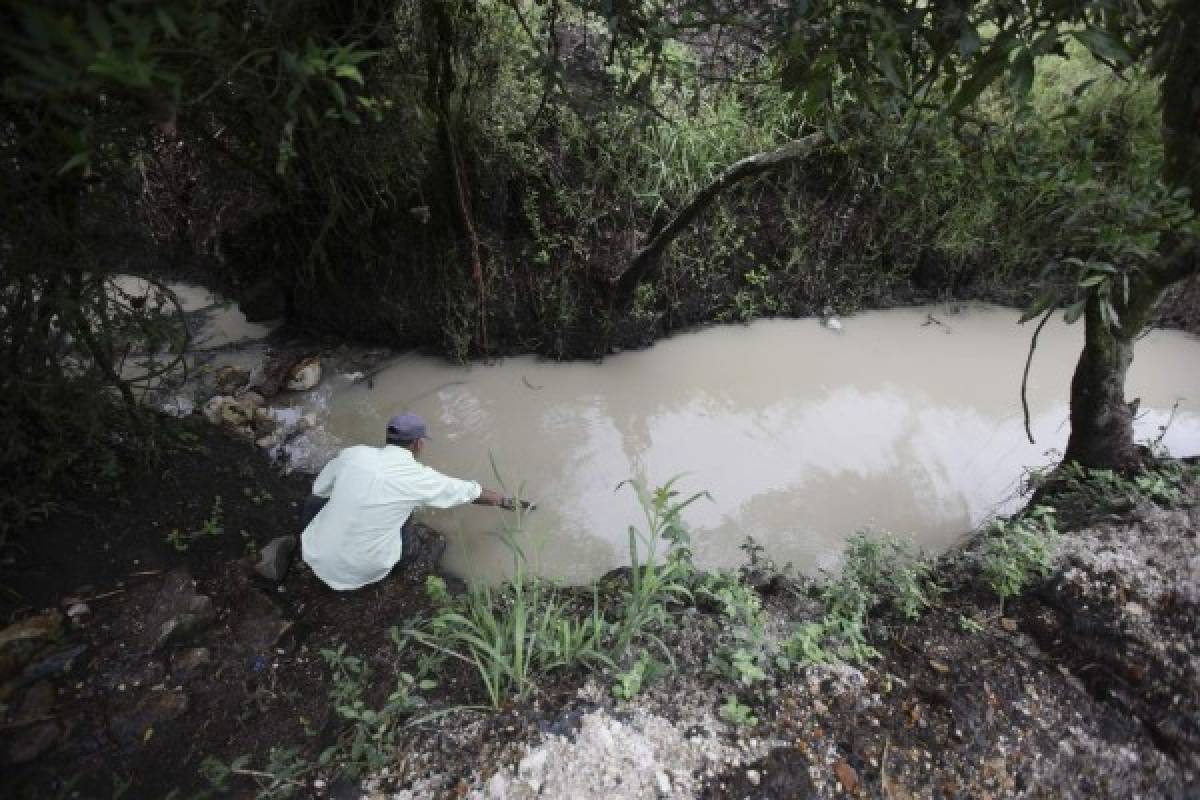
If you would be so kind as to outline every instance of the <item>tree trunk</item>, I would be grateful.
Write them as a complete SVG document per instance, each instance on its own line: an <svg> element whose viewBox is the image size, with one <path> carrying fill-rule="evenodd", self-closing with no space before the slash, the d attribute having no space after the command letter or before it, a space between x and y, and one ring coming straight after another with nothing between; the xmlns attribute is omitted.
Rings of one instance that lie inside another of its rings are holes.
<svg viewBox="0 0 1200 800"><path fill-rule="evenodd" d="M1133 419L1136 403L1126 403L1124 392L1126 375L1133 358L1133 337L1125 335L1125 331L1108 327L1101 317L1099 296L1093 293L1088 301L1085 313L1085 344L1072 380L1070 396L1070 435L1064 460L1092 468L1126 470L1136 465L1138 458L1133 431Z"/></svg>
<svg viewBox="0 0 1200 800"><path fill-rule="evenodd" d="M1155 268L1134 274L1128 303L1115 304L1120 320L1119 325L1107 326L1101 315L1099 295L1093 290L1085 310L1085 345L1071 383L1071 430L1064 462L1076 462L1089 468L1130 469L1140 462L1133 431L1134 404L1124 401L1125 378L1133 357L1134 340L1152 319L1153 310L1164 290L1172 284L1200 273L1200 244L1167 237L1161 248L1165 258ZM1185 0L1174 7L1179 23L1167 42L1163 64L1162 112L1165 153L1164 177L1169 186L1190 188L1192 207L1200 212L1200 3Z"/></svg>

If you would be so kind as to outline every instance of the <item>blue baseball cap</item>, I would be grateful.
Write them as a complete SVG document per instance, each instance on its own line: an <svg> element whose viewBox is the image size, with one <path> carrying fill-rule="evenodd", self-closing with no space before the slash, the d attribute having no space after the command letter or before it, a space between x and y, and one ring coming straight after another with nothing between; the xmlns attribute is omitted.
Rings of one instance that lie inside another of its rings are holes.
<svg viewBox="0 0 1200 800"><path fill-rule="evenodd" d="M387 427L387 434L389 438L394 438L400 441L413 441L428 438L426 422L423 418L415 414L408 413L393 416L389 421Z"/></svg>

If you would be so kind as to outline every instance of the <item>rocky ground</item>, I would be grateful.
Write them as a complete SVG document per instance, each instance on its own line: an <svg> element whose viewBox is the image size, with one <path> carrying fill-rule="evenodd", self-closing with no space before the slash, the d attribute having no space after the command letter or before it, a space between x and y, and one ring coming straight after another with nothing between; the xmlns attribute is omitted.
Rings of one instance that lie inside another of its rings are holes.
<svg viewBox="0 0 1200 800"><path fill-rule="evenodd" d="M1049 798L1195 797L1200 790L1200 692L1196 605L1200 584L1200 497L1194 489L1187 509L1167 510L1147 505L1124 517L1101 519L1066 537L1052 578L1000 614L995 598L974 588L970 550L943 559L941 579L949 586L939 605L912 625L891 621L877 630L881 657L865 666L815 665L777 681L759 724L736 731L713 713L724 692L695 658L632 703L616 703L603 686L589 680L553 718L497 738L495 729L479 723L413 734L399 772L367 784L370 796L404 798L460 794L481 798L584 797L834 798L1044 797ZM711 620L695 614L677 636L702 643L714 636ZM807 612L785 593L770 598L771 615L791 620ZM411 753L443 751L449 740L459 759L449 772L443 759L414 759Z"/></svg>
<svg viewBox="0 0 1200 800"><path fill-rule="evenodd" d="M1194 485L1182 507L1165 509L1146 503L1123 515L1089 515L1064 538L1051 576L1000 611L995 596L981 587L970 546L939 561L937 575L946 592L917 622L881 615L871 629L880 657L862 666L822 664L779 672L767 687L754 724L735 729L717 710L732 688L707 668L712 647L727 622L705 609L687 609L666 637L676 665L630 702L616 700L605 675L567 674L541 685L528 699L491 710L470 670L446 661L385 762L360 781L316 759L346 728L329 695L336 689L325 652L340 645L374 671L362 700L372 709L384 703L401 672L418 670L412 646L401 654L388 631L430 610L422 584L432 565L425 560L371 589L349 594L330 593L301 566L280 587L258 581L249 566L257 547L293 527L306 482L280 477L259 449L195 418L179 425L171 468L129 483L119 497L75 493L41 527L29 531L5 554L0 661L1 788L5 797L213 797L201 766L211 758L236 770L226 777L227 796L251 797L267 785L272 748L293 747L308 767L279 785L297 796L394 798L671 797L749 798L834 797L1193 797L1200 793L1200 624L1200 493ZM814 603L799 586L775 579L761 584L770 630L785 630L814 614Z"/></svg>

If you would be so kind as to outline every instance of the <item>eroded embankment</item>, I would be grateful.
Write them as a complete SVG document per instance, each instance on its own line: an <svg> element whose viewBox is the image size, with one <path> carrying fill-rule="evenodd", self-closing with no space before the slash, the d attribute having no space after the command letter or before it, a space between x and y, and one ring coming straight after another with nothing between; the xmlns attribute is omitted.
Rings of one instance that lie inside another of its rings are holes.
<svg viewBox="0 0 1200 800"><path fill-rule="evenodd" d="M331 593L301 566L280 587L257 582L240 556L291 526L304 485L275 477L265 458L201 422L180 427L172 471L130 486L121 499L80 494L27 538L28 552L5 570L27 572L0 639L6 796L42 797L72 786L84 797L105 797L128 785L127 796L184 795L430 797L1064 797L1194 797L1200 770L1197 618L1200 599L1200 493L1194 471L1180 494L1143 484L1173 506L1160 508L1133 491L1133 509L1102 515L1078 499L1049 570L1001 606L979 565L995 549L984 535L924 573L910 563L902 572L874 555L900 552L861 546L853 563L875 581L836 579L823 586L779 574L760 559L736 576L678 572L691 591L651 613L624 657L612 643L629 616L629 572L602 580L596 597L606 621L603 648L617 663L530 670L523 693L501 693L494 708L474 665L443 657L404 630L424 630L429 642L463 648L424 621L461 606L465 595L439 596L427 559L360 593ZM575 625L587 619L591 593L565 593L560 599ZM495 618L511 619L511 595L496 594Z"/></svg>
<svg viewBox="0 0 1200 800"><path fill-rule="evenodd" d="M453 723L412 733L404 743L405 756L365 785L370 796L412 798L454 790L478 797L887 797L1187 797L1195 794L1200 766L1197 599L1200 593L1200 508L1194 484L1181 508L1165 509L1145 502L1129 513L1098 518L1064 536L1050 576L999 611L995 595L980 587L979 542L938 562L940 581L948 591L915 623L885 616L872 625L872 640L880 655L862 665L818 664L777 675L755 724L736 729L717 710L738 689L711 671L710 657L725 632L718 615L685 613L669 640L677 667L632 702L620 702L595 678L549 714L532 706L500 719L463 714ZM767 631L784 631L816 614L812 602L768 582Z"/></svg>

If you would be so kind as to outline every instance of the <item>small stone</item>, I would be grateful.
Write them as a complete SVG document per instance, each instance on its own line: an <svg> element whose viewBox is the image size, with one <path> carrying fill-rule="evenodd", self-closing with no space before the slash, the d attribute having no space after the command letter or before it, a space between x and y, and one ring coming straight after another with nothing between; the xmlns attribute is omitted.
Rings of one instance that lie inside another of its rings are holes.
<svg viewBox="0 0 1200 800"><path fill-rule="evenodd" d="M191 600L187 610L165 620L160 627L155 649L161 649L171 644L182 642L193 637L208 627L216 619L211 599L204 595L195 595Z"/></svg>
<svg viewBox="0 0 1200 800"><path fill-rule="evenodd" d="M250 376L249 370L227 365L220 368L215 374L215 384L219 393L230 394L246 385Z"/></svg>
<svg viewBox="0 0 1200 800"><path fill-rule="evenodd" d="M147 735L147 731L153 729L159 723L175 719L185 714L189 706L188 697L182 690L171 690L145 693L132 710L114 715L111 724L113 732L120 738L127 741L144 741Z"/></svg>
<svg viewBox="0 0 1200 800"><path fill-rule="evenodd" d="M268 450L279 444L279 438L274 435L267 435L256 439L255 444L260 448Z"/></svg>
<svg viewBox="0 0 1200 800"><path fill-rule="evenodd" d="M835 776L842 787L848 793L853 793L857 787L859 781L857 773L844 759L835 764L834 769Z"/></svg>
<svg viewBox="0 0 1200 800"><path fill-rule="evenodd" d="M548 750L540 749L531 753L521 760L518 767L518 774L528 783L535 793L540 791L544 776L545 763L548 757Z"/></svg>
<svg viewBox="0 0 1200 800"><path fill-rule="evenodd" d="M670 779L664 771L660 770L656 772L656 780L659 791L661 795L666 796L670 794L671 790L671 786Z"/></svg>
<svg viewBox="0 0 1200 800"><path fill-rule="evenodd" d="M761 781L761 775L759 771L751 769L746 771L746 777L750 784L757 787Z"/></svg>
<svg viewBox="0 0 1200 800"><path fill-rule="evenodd" d="M29 664L22 672L22 679L27 682L48 678L59 677L69 674L74 668L77 660L87 649L87 645L81 644L56 651Z"/></svg>
<svg viewBox="0 0 1200 800"><path fill-rule="evenodd" d="M64 617L62 613L56 610L52 610L33 616L0 630L0 681L15 674L50 642L58 638L62 631Z"/></svg>
<svg viewBox="0 0 1200 800"><path fill-rule="evenodd" d="M505 800L509 795L508 789L509 785L509 780L507 775L504 770L499 770L490 778L487 784L487 795L490 800Z"/></svg>
<svg viewBox="0 0 1200 800"><path fill-rule="evenodd" d="M943 663L934 659L929 659L928 662L931 668L935 671L944 674L950 672L950 667Z"/></svg>
<svg viewBox="0 0 1200 800"><path fill-rule="evenodd" d="M319 791L324 789L327 784L325 780L318 778L313 781L313 788Z"/></svg>
<svg viewBox="0 0 1200 800"><path fill-rule="evenodd" d="M254 568L259 575L268 580L277 582L283 580L291 563L293 553L296 547L296 536L287 535L276 538L262 548L259 559Z"/></svg>
<svg viewBox="0 0 1200 800"><path fill-rule="evenodd" d="M231 396L225 395L218 395L209 399L203 406L201 410L203 416L207 419L209 423L216 425L222 422L222 416L224 407L231 403L236 404L236 401Z"/></svg>
<svg viewBox="0 0 1200 800"><path fill-rule="evenodd" d="M173 673L179 677L186 677L196 674L204 667L211 663L211 653L206 647L196 647L187 649L181 652L173 659L172 664Z"/></svg>
<svg viewBox="0 0 1200 800"><path fill-rule="evenodd" d="M36 759L52 748L60 736L60 729L57 723L52 720L28 727L12 741L7 750L8 761L14 765L27 763Z"/></svg>
<svg viewBox="0 0 1200 800"><path fill-rule="evenodd" d="M260 408L254 411L253 428L257 437L266 437L276 432L278 425L277 421L270 411Z"/></svg>
<svg viewBox="0 0 1200 800"><path fill-rule="evenodd" d="M252 420L252 412L235 401L221 406L221 419L224 424L233 428L238 428L246 426L250 424Z"/></svg>
<svg viewBox="0 0 1200 800"><path fill-rule="evenodd" d="M25 722L49 715L54 706L56 699L56 693L54 687L49 681L40 680L27 689L14 715L14 721Z"/></svg>
<svg viewBox="0 0 1200 800"><path fill-rule="evenodd" d="M313 356L299 362L290 369L285 386L288 390L297 391L306 391L310 390L319 384L322 372L320 358Z"/></svg>
<svg viewBox="0 0 1200 800"><path fill-rule="evenodd" d="M237 400L238 404L251 413L252 415L265 404L265 398L257 392L253 391L246 391L238 396Z"/></svg>
<svg viewBox="0 0 1200 800"><path fill-rule="evenodd" d="M1016 631L1018 627L1017 621L1015 619L1007 618L1001 618L1000 623L1001 627L1006 631L1011 633Z"/></svg>
<svg viewBox="0 0 1200 800"><path fill-rule="evenodd" d="M316 428L318 424L318 421L316 415L312 413L306 413L300 417L295 426L295 430L298 432L304 432Z"/></svg>
<svg viewBox="0 0 1200 800"><path fill-rule="evenodd" d="M91 609L86 603L78 602L69 607L66 612L68 617L74 622L78 622L83 618L91 614Z"/></svg>

